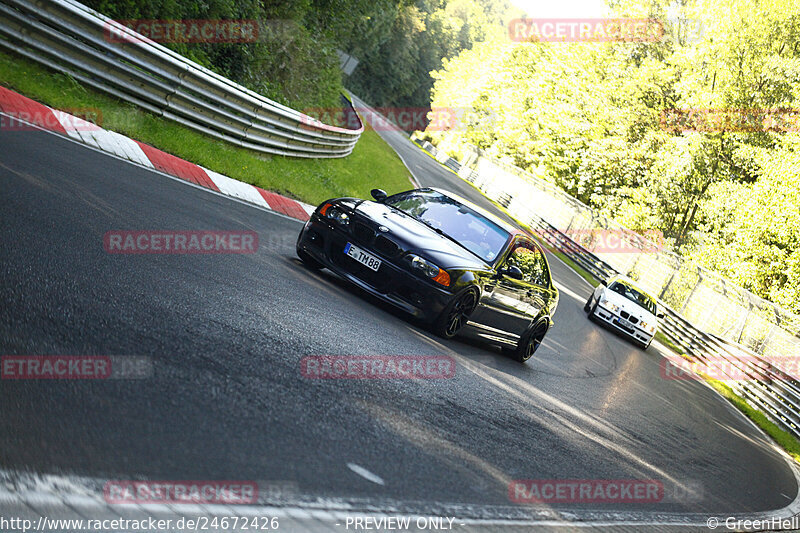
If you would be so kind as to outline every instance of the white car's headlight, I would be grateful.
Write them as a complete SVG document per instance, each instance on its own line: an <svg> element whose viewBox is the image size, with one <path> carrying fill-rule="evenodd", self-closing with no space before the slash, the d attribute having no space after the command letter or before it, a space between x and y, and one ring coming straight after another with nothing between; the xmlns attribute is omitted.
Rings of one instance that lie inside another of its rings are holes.
<svg viewBox="0 0 800 533"><path fill-rule="evenodd" d="M650 333L652 333L651 334L655 332L656 326L654 325L650 325L646 322L641 320L640 324L642 327L644 329Z"/></svg>
<svg viewBox="0 0 800 533"><path fill-rule="evenodd" d="M619 312L620 308L616 305L605 299L601 299L600 304L604 307L615 312Z"/></svg>

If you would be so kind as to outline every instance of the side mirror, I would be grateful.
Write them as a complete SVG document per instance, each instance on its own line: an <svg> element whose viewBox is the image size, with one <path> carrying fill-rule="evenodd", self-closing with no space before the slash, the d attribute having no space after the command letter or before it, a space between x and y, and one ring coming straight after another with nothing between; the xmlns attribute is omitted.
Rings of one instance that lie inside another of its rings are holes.
<svg viewBox="0 0 800 533"><path fill-rule="evenodd" d="M658 319L662 319L665 318L665 314L661 312L660 312L656 315Z"/></svg>
<svg viewBox="0 0 800 533"><path fill-rule="evenodd" d="M523 280L523 274L519 267L513 265L509 267L501 269L498 272L499 274L504 275L517 280Z"/></svg>
<svg viewBox="0 0 800 533"><path fill-rule="evenodd" d="M371 192L372 197L377 201L377 202L382 203L385 201L388 196L386 192L384 190L380 189L372 189Z"/></svg>
<svg viewBox="0 0 800 533"><path fill-rule="evenodd" d="M605 280L601 280L600 283L601 285L606 286L607 286L607 281Z"/></svg>

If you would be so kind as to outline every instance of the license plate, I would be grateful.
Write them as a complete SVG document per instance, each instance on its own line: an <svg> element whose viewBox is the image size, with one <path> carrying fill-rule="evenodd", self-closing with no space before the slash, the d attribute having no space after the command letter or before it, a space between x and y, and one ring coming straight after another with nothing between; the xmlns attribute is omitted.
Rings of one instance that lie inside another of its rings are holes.
<svg viewBox="0 0 800 533"><path fill-rule="evenodd" d="M633 329L633 324L629 321L623 318L619 318L618 320L618 324L622 327L626 329Z"/></svg>
<svg viewBox="0 0 800 533"><path fill-rule="evenodd" d="M381 260L350 243L347 243L344 250L344 253L373 271L378 271L381 265Z"/></svg>

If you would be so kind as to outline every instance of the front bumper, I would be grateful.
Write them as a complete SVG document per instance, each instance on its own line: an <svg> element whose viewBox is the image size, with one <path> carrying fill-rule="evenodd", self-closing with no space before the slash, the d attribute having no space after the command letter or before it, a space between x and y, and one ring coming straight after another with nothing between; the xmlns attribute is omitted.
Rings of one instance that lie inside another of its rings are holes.
<svg viewBox="0 0 800 533"><path fill-rule="evenodd" d="M630 328L624 326L619 322L622 318L618 313L606 308L602 304L598 304L596 310L592 312L594 317L615 330L622 333L629 338L643 345L648 345L654 337L655 333L650 333L642 328L638 327L634 325Z"/></svg>
<svg viewBox="0 0 800 533"><path fill-rule="evenodd" d="M452 293L443 287L439 288L432 282L421 278L408 271L398 262L402 260L402 253L393 257L387 253L380 251L364 236L357 237L333 222L312 215L298 237L297 248L308 254L333 272L374 296L424 321L433 321L442 311L452 298ZM381 265L376 273L346 255L344 249L348 241L381 259Z"/></svg>

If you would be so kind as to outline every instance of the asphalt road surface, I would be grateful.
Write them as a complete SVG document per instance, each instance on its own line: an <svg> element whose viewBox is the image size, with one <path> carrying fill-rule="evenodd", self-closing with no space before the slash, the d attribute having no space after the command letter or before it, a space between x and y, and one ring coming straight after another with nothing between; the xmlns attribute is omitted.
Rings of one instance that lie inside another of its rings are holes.
<svg viewBox="0 0 800 533"><path fill-rule="evenodd" d="M262 491L262 502L451 514L468 517L524 517L554 510L578 517L637 517L761 511L783 508L796 498L798 486L783 457L739 414L702 383L662 379L657 345L645 351L588 321L581 308L591 289L578 276L551 257L551 266L561 291L560 305L544 345L526 365L515 363L493 348L462 340L444 341L329 274L311 272L296 259L293 246L302 223L191 186L41 131L0 131L0 353L24 355L98 355L146 357L153 373L141 379L85 380L2 380L0 391L0 469L81 476L99 480L186 479L254 480L275 490ZM102 235L109 230L248 230L258 232L260 246L255 254L215 255L117 255L104 252ZM310 355L447 355L458 363L452 380L311 380L300 374L300 359ZM517 479L658 480L666 489L661 501L609 504L518 505L509 500L508 483ZM414 147L403 135L384 134L424 185L439 186L486 204L474 189Z"/></svg>

